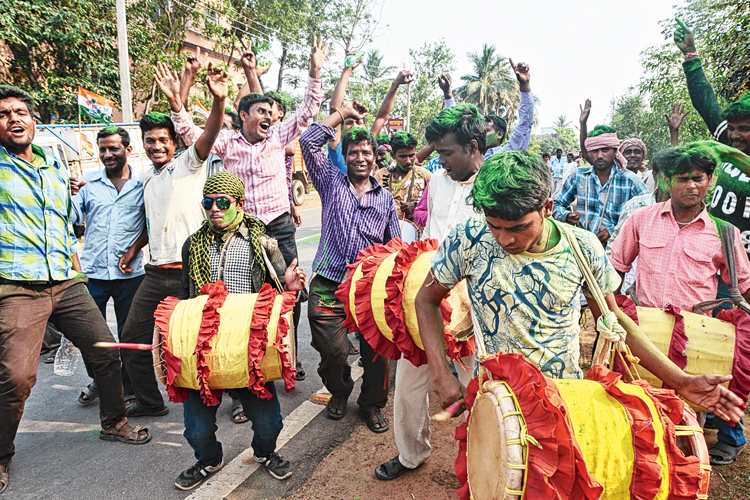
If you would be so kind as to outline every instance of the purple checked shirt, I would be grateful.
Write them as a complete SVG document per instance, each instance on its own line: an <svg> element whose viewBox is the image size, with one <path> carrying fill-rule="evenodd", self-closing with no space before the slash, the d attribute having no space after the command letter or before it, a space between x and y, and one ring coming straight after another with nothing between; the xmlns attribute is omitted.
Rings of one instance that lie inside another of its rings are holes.
<svg viewBox="0 0 750 500"><path fill-rule="evenodd" d="M396 205L391 193L381 187L371 175L372 188L359 199L347 175L341 172L323 153L322 147L336 136L335 129L315 122L300 138L301 150L312 182L321 197L322 205L322 226L320 243L312 265L314 272L336 282L343 282L347 274L346 265L355 261L360 250L377 243L383 244L401 235Z"/></svg>

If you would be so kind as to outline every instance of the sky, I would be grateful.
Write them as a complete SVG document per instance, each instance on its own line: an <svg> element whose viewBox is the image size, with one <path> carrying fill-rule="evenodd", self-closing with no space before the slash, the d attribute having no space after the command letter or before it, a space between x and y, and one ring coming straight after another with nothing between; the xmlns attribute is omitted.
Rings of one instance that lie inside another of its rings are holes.
<svg viewBox="0 0 750 500"><path fill-rule="evenodd" d="M550 127L559 115L564 115L574 125L578 124L581 105L590 97L593 105L588 127L609 121L612 98L622 94L631 86L636 85L643 73L639 54L648 47L665 42L658 21L673 17L673 5L685 3L666 0L626 0L619 2L599 0L530 0L511 2L504 0L462 0L457 4L433 0L384 0L380 14L380 24L372 44L364 49L377 48L385 55L384 64L409 68L409 48L416 48L443 38L456 56L456 71L452 73L454 87L461 84L460 77L472 71L467 56L467 52L480 52L484 43L496 45L497 53L530 65L532 91L541 102L537 109L540 127Z"/></svg>

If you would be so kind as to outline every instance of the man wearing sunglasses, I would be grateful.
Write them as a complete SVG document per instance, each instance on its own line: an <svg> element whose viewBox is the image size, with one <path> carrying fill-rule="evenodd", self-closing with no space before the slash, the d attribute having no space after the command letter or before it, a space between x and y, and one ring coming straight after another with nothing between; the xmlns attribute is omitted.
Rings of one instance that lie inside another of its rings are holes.
<svg viewBox="0 0 750 500"><path fill-rule="evenodd" d="M144 174L143 180L146 217L146 227L136 244L121 257L118 265L122 273L129 273L133 271L129 264L144 245L149 244L150 262L144 266L146 274L133 299L129 313L120 337L122 342L151 343L154 329L154 313L159 303L168 296L181 297L182 257L181 248L186 239L199 228L205 217L200 205L205 177L206 160L222 127L227 89L227 76L223 71L208 64L206 84L213 96L212 108L201 137L182 154L175 158L177 135L169 115L158 113L147 113L140 121L145 151L154 168ZM168 413L155 376L151 354L147 351L123 350L120 355L130 377L135 399L128 407L126 414L130 416L160 416ZM155 80L165 97L171 102L180 99L180 76L161 62L155 69Z"/></svg>
<svg viewBox="0 0 750 500"><path fill-rule="evenodd" d="M285 290L298 291L305 287L306 277L295 258L288 268L277 245L263 245L261 239L266 227L263 223L244 212L245 185L240 178L228 172L220 172L210 176L203 189L203 207L206 219L198 230L186 240L182 248L182 284L183 296L198 296L202 285L222 280L230 293L257 293L265 283L274 285L276 276ZM197 462L179 475L175 482L176 487L183 490L192 489L224 465L222 448L216 437L216 412L221 400L214 406L207 406L198 390L191 390L183 403L186 429L184 435L194 451ZM280 480L288 478L292 473L291 463L276 452L276 440L283 426L279 403L274 383L269 381L266 385L272 395L271 399L261 399L246 387L230 390L241 403L245 414L253 423L253 436L252 445L254 459L265 466L273 477ZM267 269L266 258L273 264L273 269Z"/></svg>

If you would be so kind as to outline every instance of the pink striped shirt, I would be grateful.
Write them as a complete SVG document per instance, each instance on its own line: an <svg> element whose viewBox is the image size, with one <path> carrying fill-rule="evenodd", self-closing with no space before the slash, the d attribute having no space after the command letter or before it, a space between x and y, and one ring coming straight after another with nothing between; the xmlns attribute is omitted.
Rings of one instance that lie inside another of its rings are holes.
<svg viewBox="0 0 750 500"><path fill-rule="evenodd" d="M285 147L301 134L310 124L311 120L317 115L324 96L321 80L310 78L302 104L291 118L269 129L266 139L256 144L250 144L240 132L223 130L220 134L211 151L221 157L226 170L240 177L245 185L245 212L267 224L280 216L290 211L289 189L286 177L287 171L285 164ZM193 121L184 108L178 113L172 113L172 118L176 131L187 145L192 145L203 132Z"/></svg>
<svg viewBox="0 0 750 500"><path fill-rule="evenodd" d="M718 272L725 283L730 283L726 261L716 224L704 208L697 218L681 229L674 219L670 200L638 209L627 220L613 243L611 261L615 269L621 272L628 272L634 260L638 257L636 273L636 293L642 306L661 308L668 304L690 312L697 303L716 299L718 286ZM735 252L740 293L745 293L750 287L750 265L738 231L735 227Z"/></svg>

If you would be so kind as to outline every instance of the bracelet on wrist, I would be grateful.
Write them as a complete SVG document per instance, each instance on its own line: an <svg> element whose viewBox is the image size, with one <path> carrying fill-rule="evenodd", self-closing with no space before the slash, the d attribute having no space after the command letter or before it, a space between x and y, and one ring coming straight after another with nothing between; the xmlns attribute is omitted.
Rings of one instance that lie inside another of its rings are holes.
<svg viewBox="0 0 750 500"><path fill-rule="evenodd" d="M337 110L337 111L341 118L342 123L342 127L345 121L345 118L343 114L340 110Z"/></svg>
<svg viewBox="0 0 750 500"><path fill-rule="evenodd" d="M690 52L683 55L685 60L696 57L699 57L699 53L697 52Z"/></svg>

